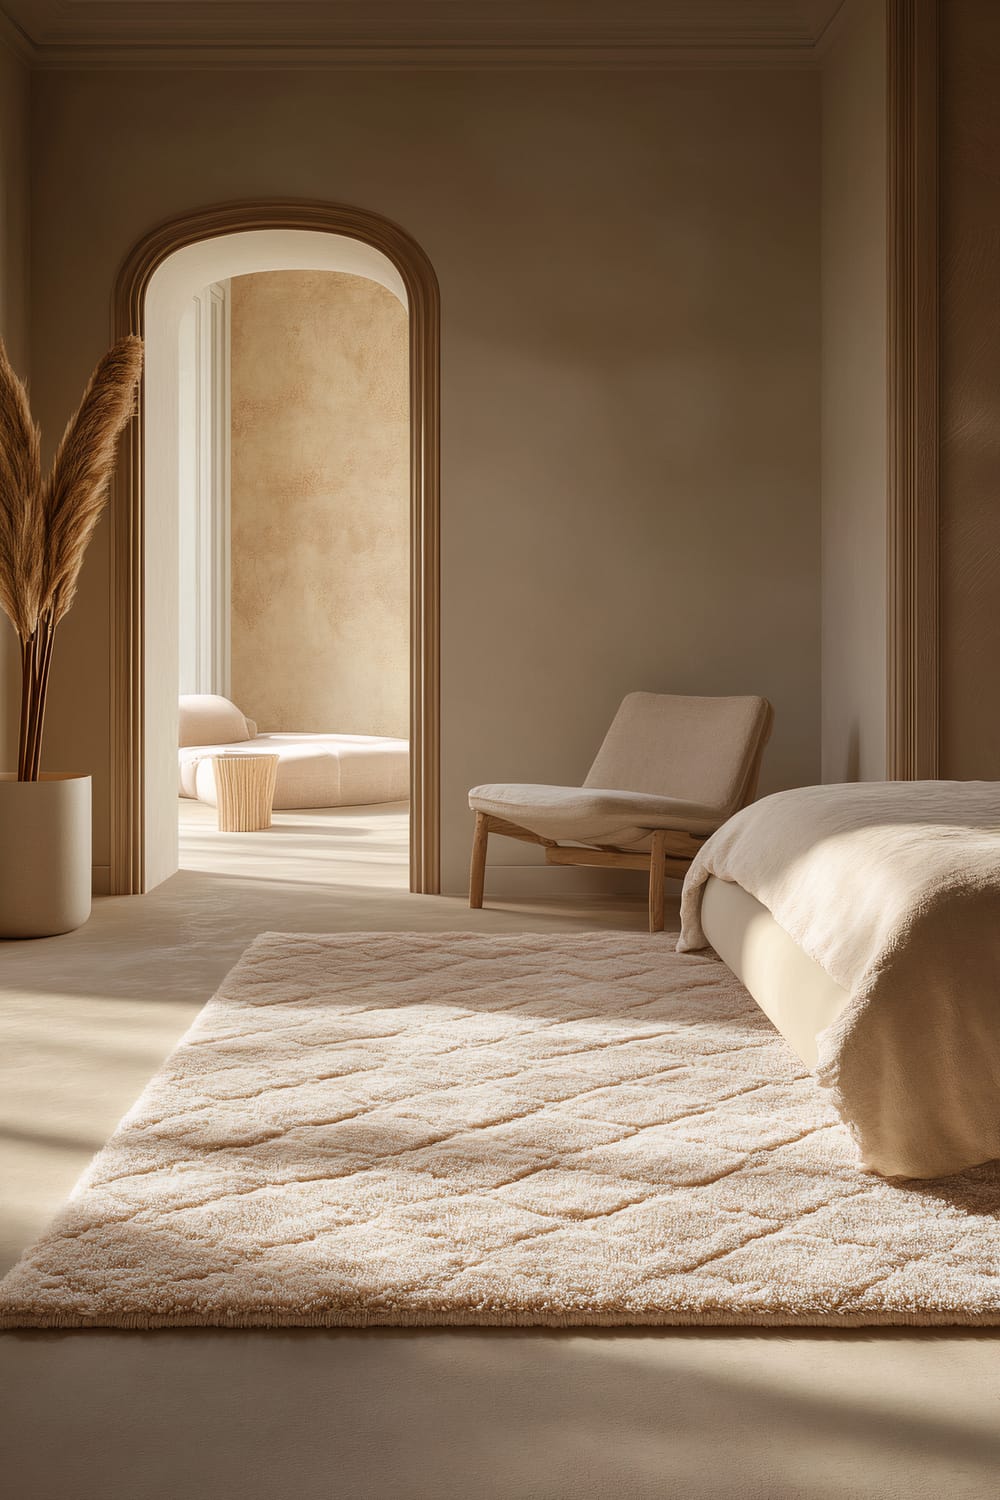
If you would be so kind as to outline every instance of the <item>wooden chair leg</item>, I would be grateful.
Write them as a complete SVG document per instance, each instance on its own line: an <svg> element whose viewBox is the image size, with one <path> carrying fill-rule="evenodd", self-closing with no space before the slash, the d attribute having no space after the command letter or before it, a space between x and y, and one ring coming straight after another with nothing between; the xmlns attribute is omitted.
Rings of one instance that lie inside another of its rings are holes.
<svg viewBox="0 0 1000 1500"><path fill-rule="evenodd" d="M649 899L649 929L651 933L663 931L665 924L665 851L667 832L662 829L653 833L650 858Z"/></svg>
<svg viewBox="0 0 1000 1500"><path fill-rule="evenodd" d="M490 827L488 815L480 811L476 811L470 871L469 906L473 909L481 909L483 905L486 860Z"/></svg>

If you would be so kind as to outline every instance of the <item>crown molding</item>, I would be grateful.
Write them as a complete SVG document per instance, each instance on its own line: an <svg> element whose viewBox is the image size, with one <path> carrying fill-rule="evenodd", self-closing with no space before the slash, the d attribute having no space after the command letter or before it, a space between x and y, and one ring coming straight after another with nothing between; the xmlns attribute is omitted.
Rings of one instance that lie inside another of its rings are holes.
<svg viewBox="0 0 1000 1500"><path fill-rule="evenodd" d="M856 0L840 0L817 34L813 49L817 61L821 64L848 27L850 13Z"/></svg>
<svg viewBox="0 0 1000 1500"><path fill-rule="evenodd" d="M689 69L737 69L741 70L814 69L821 65L821 55L813 48L739 48L693 47L621 48L585 47L570 50L562 46L542 49L465 47L450 49L420 47L349 50L341 47L307 48L198 48L79 47L32 50L26 57L34 71L275 71L506 71L665 71Z"/></svg>
<svg viewBox="0 0 1000 1500"><path fill-rule="evenodd" d="M30 66L37 66L37 49L19 26L0 7L0 45L4 45L19 60Z"/></svg>
<svg viewBox="0 0 1000 1500"><path fill-rule="evenodd" d="M0 33L29 65L38 70L177 69L405 70L536 69L810 68L817 65L827 36L845 0L712 0L664 0L656 7L618 2L581 20L570 10L507 7L499 18L494 6L470 0L459 18L443 19L433 0L381 0L380 12L346 4L326 15L309 5L291 4L279 10L263 0L234 26L222 4L177 5L168 25L164 7L151 4L120 5L114 23L107 21L107 6L68 6L52 0L0 0Z"/></svg>

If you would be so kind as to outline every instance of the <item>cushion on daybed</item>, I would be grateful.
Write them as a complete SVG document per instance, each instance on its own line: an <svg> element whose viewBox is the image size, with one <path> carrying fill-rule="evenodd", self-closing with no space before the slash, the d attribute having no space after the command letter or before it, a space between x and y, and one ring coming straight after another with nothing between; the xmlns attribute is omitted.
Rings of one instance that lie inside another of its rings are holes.
<svg viewBox="0 0 1000 1500"><path fill-rule="evenodd" d="M232 744L247 741L252 735L248 720L232 702L223 696L214 694L186 694L179 697L179 732L178 743L181 748L196 746Z"/></svg>

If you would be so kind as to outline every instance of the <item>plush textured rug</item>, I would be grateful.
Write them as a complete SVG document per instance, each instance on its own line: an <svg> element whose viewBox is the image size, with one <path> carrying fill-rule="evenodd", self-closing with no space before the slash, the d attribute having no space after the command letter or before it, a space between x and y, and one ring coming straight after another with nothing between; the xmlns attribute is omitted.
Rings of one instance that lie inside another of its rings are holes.
<svg viewBox="0 0 1000 1500"><path fill-rule="evenodd" d="M888 1182L862 1172L825 1096L725 967L709 955L676 955L667 939L592 933L572 936L266 935L255 941L89 1169L63 1213L0 1286L0 1321L7 1326L319 1325L970 1324L1000 1322L1000 1172L995 1165L940 1182Z"/></svg>

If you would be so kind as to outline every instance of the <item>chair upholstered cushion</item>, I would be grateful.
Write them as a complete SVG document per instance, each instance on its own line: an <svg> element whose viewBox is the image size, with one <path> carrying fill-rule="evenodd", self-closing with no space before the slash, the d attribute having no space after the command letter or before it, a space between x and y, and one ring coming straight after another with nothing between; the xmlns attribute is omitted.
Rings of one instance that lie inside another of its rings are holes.
<svg viewBox="0 0 1000 1500"><path fill-rule="evenodd" d="M718 826L743 805L747 788L771 726L771 707L763 697L701 697L634 692L625 696L583 785L593 788L613 787L691 802L713 810Z"/></svg>
<svg viewBox="0 0 1000 1500"><path fill-rule="evenodd" d="M470 808L505 820L552 841L633 849L648 845L651 830L663 828L700 834L712 833L726 819L714 809L661 796L604 789L525 784L488 784L473 788L469 795Z"/></svg>

